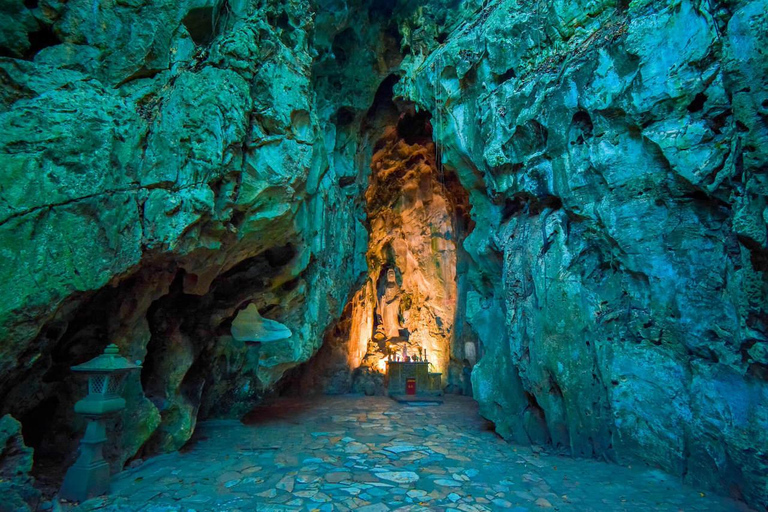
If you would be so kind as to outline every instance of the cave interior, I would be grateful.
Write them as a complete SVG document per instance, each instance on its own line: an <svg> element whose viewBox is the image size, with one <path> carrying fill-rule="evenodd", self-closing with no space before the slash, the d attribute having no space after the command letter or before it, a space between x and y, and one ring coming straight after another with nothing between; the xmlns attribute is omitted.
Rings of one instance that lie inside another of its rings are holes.
<svg viewBox="0 0 768 512"><path fill-rule="evenodd" d="M521 1L509 0L213 0L88 2L84 0L7 0L0 5L0 296L0 512L116 510L397 510L647 510L768 511L768 55L768 0Z"/></svg>

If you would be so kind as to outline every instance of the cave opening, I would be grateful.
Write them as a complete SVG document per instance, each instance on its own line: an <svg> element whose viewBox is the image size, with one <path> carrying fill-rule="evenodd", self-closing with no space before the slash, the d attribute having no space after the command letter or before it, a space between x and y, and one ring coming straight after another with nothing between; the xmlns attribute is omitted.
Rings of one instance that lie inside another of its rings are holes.
<svg viewBox="0 0 768 512"><path fill-rule="evenodd" d="M404 382L396 385L391 368L400 363L416 363L423 366L417 384L417 394L441 395L444 391L471 395L470 370L479 358L479 343L464 326L458 307L463 291L457 270L466 257L461 244L473 228L468 195L453 170L443 165L433 135L435 120L428 111L396 98L393 92L399 77L391 75L382 82L362 124L361 161L367 162L370 174L364 204L368 232L367 271L350 297L339 320L327 331L319 352L309 361L290 372L282 384L282 393L303 395L320 392L335 394L351 392L373 395L395 394L406 391Z"/></svg>
<svg viewBox="0 0 768 512"><path fill-rule="evenodd" d="M268 295L272 283L288 294L297 294L295 281L282 276L297 253L296 248L289 243L269 248L230 267L204 285L202 276L185 270L174 263L145 267L120 282L106 286L95 293L83 294L64 306L42 329L29 356L28 367L0 380L0 393L6 398L0 412L18 419L25 445L33 451L34 463L31 473L45 497L54 495L60 487L65 470L74 462L78 454L78 444L87 423L74 412L74 404L88 393L85 379L74 374L71 367L99 356L108 342L119 343L122 355L142 365L141 370L130 375L123 395L127 403L125 416L118 414L108 418L108 439L103 453L114 472L155 454L179 449L188 441L198 420L223 416L236 417L250 410L262 398L257 374L242 369L249 363L249 349L231 341L231 323L237 312L259 295ZM278 305L258 303L263 315L280 314Z"/></svg>
<svg viewBox="0 0 768 512"><path fill-rule="evenodd" d="M36 30L28 34L29 47L24 54L23 58L30 61L41 51L46 48L60 44L62 42L54 30L53 26L51 25L40 23Z"/></svg>
<svg viewBox="0 0 768 512"><path fill-rule="evenodd" d="M215 27L214 14L212 7L201 7L191 9L186 15L182 21L190 36L194 43L199 46L204 46L211 42L214 36Z"/></svg>

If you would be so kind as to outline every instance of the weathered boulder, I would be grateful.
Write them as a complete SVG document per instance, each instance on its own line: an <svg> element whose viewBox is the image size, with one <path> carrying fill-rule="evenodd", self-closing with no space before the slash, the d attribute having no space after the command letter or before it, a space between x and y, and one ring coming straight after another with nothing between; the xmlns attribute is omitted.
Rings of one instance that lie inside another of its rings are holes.
<svg viewBox="0 0 768 512"><path fill-rule="evenodd" d="M33 466L33 450L25 445L21 430L21 424L10 415L5 415L0 420L0 492L2 496L0 503L0 511L11 511L15 512L35 510L41 494L32 485L34 481L30 474Z"/></svg>

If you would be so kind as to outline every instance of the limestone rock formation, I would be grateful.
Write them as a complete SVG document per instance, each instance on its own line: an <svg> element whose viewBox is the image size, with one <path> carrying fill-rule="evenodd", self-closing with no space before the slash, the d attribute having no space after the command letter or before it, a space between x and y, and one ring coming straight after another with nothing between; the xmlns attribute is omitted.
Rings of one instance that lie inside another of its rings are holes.
<svg viewBox="0 0 768 512"><path fill-rule="evenodd" d="M765 117L768 61L757 47L766 41L766 2L551 2L533 8L518 2L493 2L457 25L435 51L406 57L399 93L419 103L443 121L434 131L447 168L454 169L469 192L475 228L464 244L472 259L467 319L482 341L486 352L472 375L484 415L492 419L501 435L517 440L549 443L567 453L623 461L638 458L696 482L765 505L768 410L766 372L768 286L766 260Z"/></svg>
<svg viewBox="0 0 768 512"><path fill-rule="evenodd" d="M122 434L109 454L117 469L132 456L179 448L190 438L199 415L237 416L248 410L289 369L316 352L328 323L342 312L348 293L365 266L366 232L361 220L363 186L355 182L356 168L327 135L336 121L335 88L316 85L320 71L316 56L327 44L310 38L317 21L330 37L348 27L349 21L317 16L298 3L195 0L176 2L119 2L110 6L88 2L10 1L0 5L2 96L0 147L0 248L5 263L0 267L3 299L0 303L0 412L11 413L26 425L51 417L26 435L40 457L58 465L73 460L77 434L71 406L83 393L67 369L99 353L107 343L116 342L131 359L145 362L141 377L129 381L127 416L115 425ZM228 331L237 311L249 302L292 331L291 340L262 348L259 361ZM380 78L372 73L367 95L372 97ZM382 32L374 22L367 25L372 35ZM371 67L377 58L372 54L364 66ZM328 77L340 73L329 66Z"/></svg>
<svg viewBox="0 0 768 512"><path fill-rule="evenodd" d="M2 498L0 502L0 511L20 511L35 510L41 494L32 485L34 480L30 475L33 464L33 450L24 444L20 423L10 415L6 415L0 418L0 494Z"/></svg>
<svg viewBox="0 0 768 512"><path fill-rule="evenodd" d="M400 287L397 321L422 346L439 339L432 348L450 386L457 385L465 358L471 365L474 394L500 434L515 441L546 444L566 454L648 464L763 508L768 505L768 153L768 2L764 0L544 0L537 2L462 0L225 0L37 1L7 0L0 5L0 326L0 414L11 414L24 425L24 441L46 463L62 466L73 460L78 430L71 407L83 392L68 370L114 342L144 369L128 383L126 416L115 420L118 437L107 453L116 470L133 457L181 448L203 417L239 417L290 374L311 388L354 390L356 370L375 388L381 352L374 337L381 271L392 267ZM292 333L253 352L231 328L246 304ZM399 125L405 114L421 122Z"/></svg>
<svg viewBox="0 0 768 512"><path fill-rule="evenodd" d="M444 385L453 390L461 389L461 369L465 346L476 346L456 333L463 322L458 314L459 298L462 292L457 275L460 261L467 256L459 247L471 227L467 214L468 196L453 174L447 174L438 163L438 155L431 138L432 126L426 112L417 113L406 105L395 105L390 91L380 90L368 115L372 130L371 178L365 194L369 233L367 258L368 273L337 324L310 365L299 371L299 387L303 394L311 390L336 393L369 388L368 381L383 379L389 357L428 359L431 372L440 373Z"/></svg>
<svg viewBox="0 0 768 512"><path fill-rule="evenodd" d="M422 116L414 116L404 113L400 118L397 128L386 132L376 145L381 148L373 155L371 183L366 193L370 228L368 258L370 281L379 288L386 287L387 273L398 279L399 309L403 312L401 326L407 334L407 354L419 357L422 350L426 352L433 371L441 373L445 382L450 361L458 292L456 274L458 254L457 244L463 239L459 216L466 207L466 198L461 187L452 187L437 164L435 148L431 140L431 124ZM388 299L385 292L377 298L380 305ZM386 312L381 308L380 321L386 324ZM387 331L385 343L392 343L392 336ZM395 342L392 347L398 352L399 343Z"/></svg>

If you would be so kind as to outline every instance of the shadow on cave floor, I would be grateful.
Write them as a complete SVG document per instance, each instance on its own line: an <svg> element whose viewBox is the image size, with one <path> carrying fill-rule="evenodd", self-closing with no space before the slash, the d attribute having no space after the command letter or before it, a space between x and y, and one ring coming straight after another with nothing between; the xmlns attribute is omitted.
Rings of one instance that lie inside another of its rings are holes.
<svg viewBox="0 0 768 512"><path fill-rule="evenodd" d="M596 461L555 456L507 443L491 432L472 398L448 395L440 407L416 407L400 404L385 397L346 395L310 399L280 398L249 413L244 421L212 421L200 423L194 441L183 451L150 458L139 467L114 476L111 496L98 502L100 509L133 511L170 510L222 511L262 509L277 510L498 510L508 508L519 511L553 507L557 510L590 511L731 511L748 509L728 499L702 494L659 471L646 468L627 468Z"/></svg>
<svg viewBox="0 0 768 512"><path fill-rule="evenodd" d="M309 400L295 397L286 397L284 398L274 398L258 406L252 411L242 418L242 423L246 425L253 426L276 424L283 422L287 422L293 424L300 424L302 420L306 420L307 415L313 415L315 412L315 406L322 403L322 401Z"/></svg>

